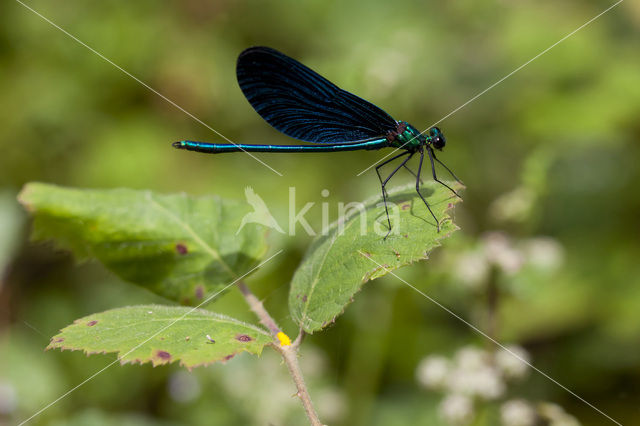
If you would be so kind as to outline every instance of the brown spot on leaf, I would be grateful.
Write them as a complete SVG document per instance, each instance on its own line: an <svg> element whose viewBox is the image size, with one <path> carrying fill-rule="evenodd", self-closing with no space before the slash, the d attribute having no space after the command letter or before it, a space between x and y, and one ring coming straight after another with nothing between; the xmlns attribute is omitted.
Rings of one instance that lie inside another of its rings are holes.
<svg viewBox="0 0 640 426"><path fill-rule="evenodd" d="M95 325L95 323L96 325L98 321L96 320L91 320L93 321L89 321L87 324L87 326L91 326L90 327Z"/></svg>
<svg viewBox="0 0 640 426"><path fill-rule="evenodd" d="M361 254L368 258L371 258L372 254L367 252L361 252Z"/></svg>
<svg viewBox="0 0 640 426"><path fill-rule="evenodd" d="M306 303L308 299L307 295L303 295L302 300L302 301Z"/></svg>
<svg viewBox="0 0 640 426"><path fill-rule="evenodd" d="M187 246L186 245L182 243L178 243L175 247L178 254L183 255L187 254L188 252Z"/></svg>
<svg viewBox="0 0 640 426"><path fill-rule="evenodd" d="M401 209L404 210L406 210L410 208L410 203L405 203L401 205Z"/></svg>
<svg viewBox="0 0 640 426"><path fill-rule="evenodd" d="M223 361L227 361L231 359L235 356L235 354L231 354L226 356L223 358Z"/></svg>
<svg viewBox="0 0 640 426"><path fill-rule="evenodd" d="M58 338L53 341L53 343L60 343L64 341L65 339L61 337L62 338Z"/></svg>
<svg viewBox="0 0 640 426"><path fill-rule="evenodd" d="M393 251L397 259L399 260L401 256L399 252L398 251L394 249Z"/></svg>
<svg viewBox="0 0 640 426"><path fill-rule="evenodd" d="M403 234L403 238L408 238L408 234Z"/></svg>
<svg viewBox="0 0 640 426"><path fill-rule="evenodd" d="M235 336L236 340L240 341L241 342L249 342L253 340L251 337L245 334L239 334Z"/></svg>
<svg viewBox="0 0 640 426"><path fill-rule="evenodd" d="M202 299L204 296L204 286L200 285L196 287L195 291L195 295L196 299Z"/></svg>
<svg viewBox="0 0 640 426"><path fill-rule="evenodd" d="M170 360L171 358L170 352L159 350L157 351L156 352L156 357L165 362Z"/></svg>

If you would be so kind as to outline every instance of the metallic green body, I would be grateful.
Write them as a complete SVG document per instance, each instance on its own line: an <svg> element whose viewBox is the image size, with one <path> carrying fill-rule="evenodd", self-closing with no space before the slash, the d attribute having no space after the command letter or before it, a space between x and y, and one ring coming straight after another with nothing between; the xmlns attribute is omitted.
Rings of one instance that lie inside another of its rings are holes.
<svg viewBox="0 0 640 426"><path fill-rule="evenodd" d="M391 146L408 150L413 152L418 150L421 145L425 145L429 140L431 138L423 136L420 131L410 124L400 120L398 127L398 131L391 143Z"/></svg>

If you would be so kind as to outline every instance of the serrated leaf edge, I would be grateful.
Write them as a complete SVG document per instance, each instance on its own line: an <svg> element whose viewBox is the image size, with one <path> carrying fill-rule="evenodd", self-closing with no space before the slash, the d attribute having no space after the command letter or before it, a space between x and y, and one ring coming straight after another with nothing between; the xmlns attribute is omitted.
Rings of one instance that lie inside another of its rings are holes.
<svg viewBox="0 0 640 426"><path fill-rule="evenodd" d="M126 308L136 307L146 309L162 308L171 307L166 305L137 305L110 309L96 314L93 314L74 320L73 323L61 329L59 333L52 337L49 344L45 348L45 350L59 349L63 351L67 350L72 352L77 351L81 351L88 356L96 354L107 354L116 353L116 359L109 366L114 363L119 361L120 365L133 364L137 364L142 365L150 362L154 368L160 365L166 365L175 363L178 359L166 362L158 362L151 357L147 360L137 359L126 360L122 358L137 349L174 324L174 323L148 337L147 339L133 348L128 350L121 356L122 350L103 351L91 351L78 346L56 344L55 339L61 338L63 333L68 329L97 315ZM231 323L249 328L265 336L272 338L271 334L266 330L252 324L241 321L228 316L203 309L197 309L215 318L225 320L224 322ZM194 368L206 366L222 361L223 363L229 360L239 353L245 352L254 353L246 349L239 349L219 358L213 359L211 361L190 365L186 365L183 360L179 360L179 365L186 368L190 371ZM273 342L269 342L259 348L255 355L260 356L264 346L273 344ZM193 309L183 316L186 316L197 310ZM172 318L166 318L163 320L170 321L175 320ZM178 322L183 317L177 317L175 322Z"/></svg>
<svg viewBox="0 0 640 426"><path fill-rule="evenodd" d="M311 334L317 331L321 331L329 325L335 323L336 318L344 314L346 307L352 303L356 294L360 292L366 283L382 277L393 271L388 270L384 266L382 267L376 265L373 269L367 272L361 279L360 284L347 303L344 304L342 310L331 319L321 324L320 328L311 330L309 320L306 314L309 303L305 303L305 308L300 322L302 327L306 333ZM430 249L424 253L424 256L414 258L403 266L409 266L421 260L427 260L431 252L435 249L442 246L441 241L448 237L454 232L460 229L448 214L447 217L453 226L448 232L443 234L435 239L435 245ZM456 205L464 200L457 198L455 195L444 200L455 200L455 202L449 204L444 211L446 213L453 209ZM412 186L413 184L394 188L393 190L389 191L389 195L400 192ZM370 278L372 274L380 269L384 269L385 273L374 278ZM375 202L380 196L369 198L364 204ZM326 258L326 254L323 260L323 264ZM308 293L311 295L312 291ZM361 253L365 258L365 255Z"/></svg>

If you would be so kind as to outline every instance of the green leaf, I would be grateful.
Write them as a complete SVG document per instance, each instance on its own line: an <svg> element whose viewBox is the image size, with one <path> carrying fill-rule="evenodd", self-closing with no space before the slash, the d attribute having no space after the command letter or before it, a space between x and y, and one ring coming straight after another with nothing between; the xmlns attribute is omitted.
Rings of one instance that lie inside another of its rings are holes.
<svg viewBox="0 0 640 426"><path fill-rule="evenodd" d="M211 197L194 198L184 194L160 195L151 192L126 189L100 190L69 189L41 183L29 183L20 193L19 200L34 217L33 238L37 240L55 239L61 247L71 249L79 259L94 257L123 279L145 287L160 295L184 304L196 304L257 265L266 251L265 230L261 225L251 223L244 226L236 236L243 216L252 210L248 204Z"/></svg>
<svg viewBox="0 0 640 426"><path fill-rule="evenodd" d="M389 199L397 208L390 210L390 214L397 213L396 221L392 221L392 232L387 239L383 238L387 230L386 217L380 196L365 203L364 215L356 212L333 224L326 235L319 236L309 249L293 278L289 298L289 306L293 318L308 334L321 329L340 315L365 282L380 277L393 270L427 258L430 251L440 245L439 241L458 229L447 216L447 211L460 200L446 188L434 182L427 182L422 187L422 192L441 224L438 233L434 220L415 191L415 184L390 191ZM461 189L462 185L454 183L447 183L455 189Z"/></svg>
<svg viewBox="0 0 640 426"><path fill-rule="evenodd" d="M273 341L269 333L261 328L218 314L206 310L183 307L173 307L158 305L145 305L119 308L87 316L62 329L60 334L53 337L47 349L82 350L87 354L116 352L121 363L142 363L150 362L155 366L179 361L181 365L190 368L230 359L236 354L243 351L259 355L265 345Z"/></svg>

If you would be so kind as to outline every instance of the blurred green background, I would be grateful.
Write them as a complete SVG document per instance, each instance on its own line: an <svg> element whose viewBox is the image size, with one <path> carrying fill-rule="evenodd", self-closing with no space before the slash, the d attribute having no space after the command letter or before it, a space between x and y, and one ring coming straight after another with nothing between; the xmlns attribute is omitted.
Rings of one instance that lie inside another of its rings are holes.
<svg viewBox="0 0 640 426"><path fill-rule="evenodd" d="M533 364L622 424L638 424L640 409L640 195L636 187L640 174L640 4L628 0L440 124L449 142L440 157L467 184L463 203L454 213L461 230L427 261L399 271L403 278L501 342L519 345ZM249 185L286 224L290 186L296 188L296 206L316 202L306 217L317 232L321 226L321 202L329 203L332 221L337 217L337 203L364 200L380 191L374 171L355 176L382 156L380 152L303 155L255 155L283 174L282 178L246 155L208 156L174 150L169 143L183 139L221 141L218 136L19 4L11 0L0 3L0 423L18 424L113 360L114 356L42 351L51 336L78 317L120 306L165 301L119 280L96 263L76 265L69 254L28 242L29 220L14 198L22 185L33 180L89 188L127 187L244 199L244 188ZM240 51L251 45L270 45L296 58L343 87L379 105L396 118L426 128L612 4L598 1L347 1L221 1L49 2L34 0L29 5L233 141L249 143L292 143L267 125L251 108L235 82L235 60ZM566 413L566 424L615 424L535 371L508 384L496 397L473 396L471 411L448 400L450 392L436 389L417 365L436 356L462 363L469 348L492 350L492 343L392 276L368 284L334 326L305 340L301 360L322 420L337 425L472 424L511 424L504 401L521 400L540 413L543 401ZM177 367L113 366L32 420L31 425L305 424L290 378L274 353L265 353L260 359L244 356L189 373ZM300 227L295 237L272 235L272 250L285 252L249 279L250 286L291 336L296 330L287 313L288 282L311 239ZM231 291L209 308L254 322L241 296ZM412 178L407 174L394 180L399 184Z"/></svg>

